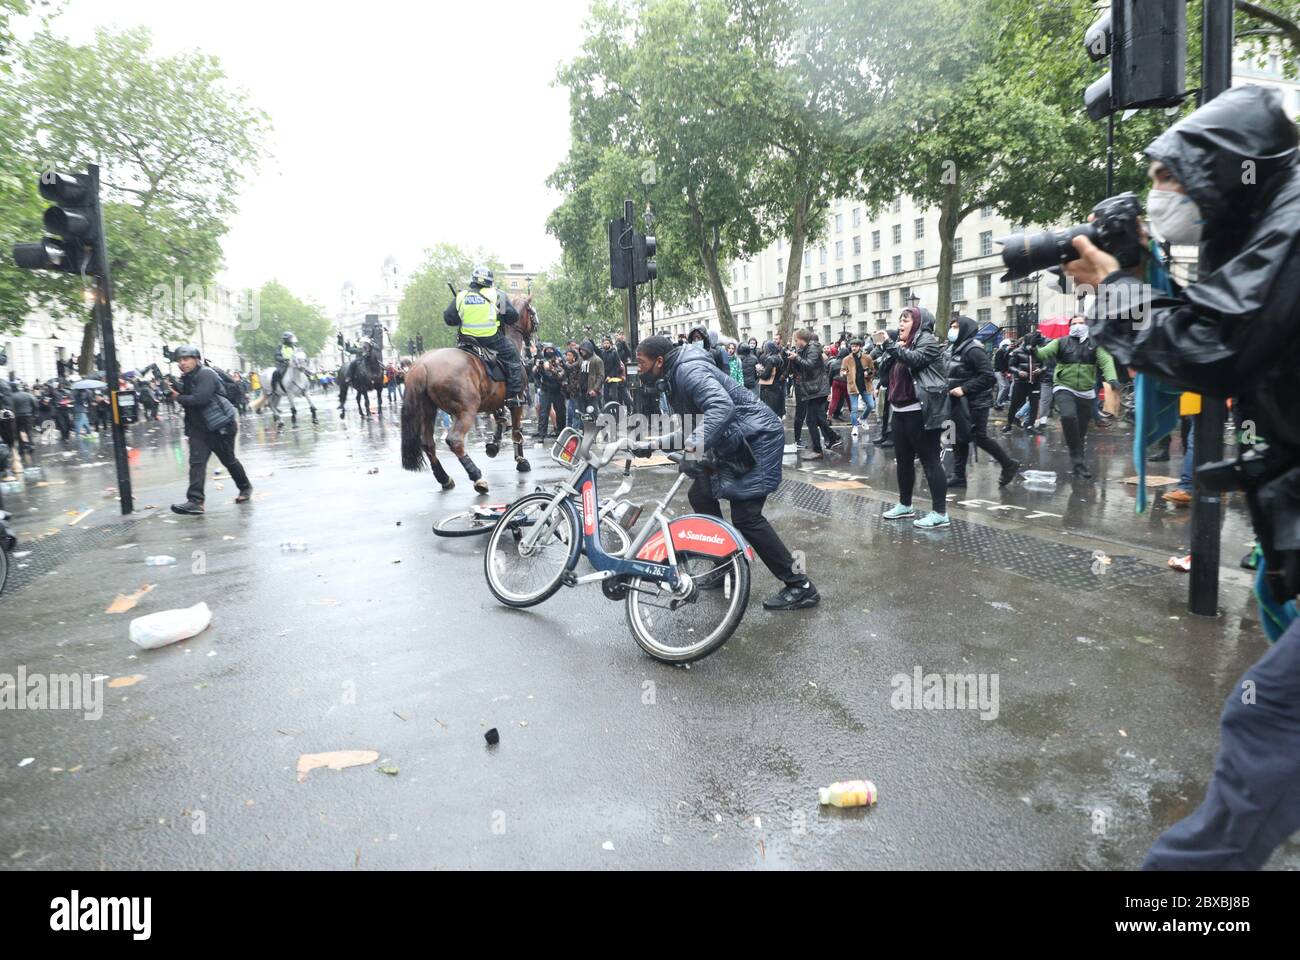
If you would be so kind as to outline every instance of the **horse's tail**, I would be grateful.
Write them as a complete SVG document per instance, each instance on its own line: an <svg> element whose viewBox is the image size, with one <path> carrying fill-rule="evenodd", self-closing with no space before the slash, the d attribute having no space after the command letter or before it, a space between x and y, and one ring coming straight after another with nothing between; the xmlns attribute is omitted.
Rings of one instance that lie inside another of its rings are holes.
<svg viewBox="0 0 1300 960"><path fill-rule="evenodd" d="M423 446L423 439L426 433L426 416L433 417L433 411L429 409L432 405L427 395L426 382L427 370L422 364L416 364L408 371L401 413L401 452L403 469L414 472L423 471L426 463Z"/></svg>

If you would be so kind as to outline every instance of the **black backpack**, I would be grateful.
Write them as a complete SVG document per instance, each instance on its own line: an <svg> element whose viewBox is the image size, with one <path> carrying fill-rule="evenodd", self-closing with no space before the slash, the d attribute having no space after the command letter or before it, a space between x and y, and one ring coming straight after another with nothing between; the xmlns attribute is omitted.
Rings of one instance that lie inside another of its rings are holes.
<svg viewBox="0 0 1300 960"><path fill-rule="evenodd" d="M234 380L232 376L222 369L209 364L209 369L213 370L218 376L222 387L222 392L228 401L237 406L242 401L242 391L238 382Z"/></svg>

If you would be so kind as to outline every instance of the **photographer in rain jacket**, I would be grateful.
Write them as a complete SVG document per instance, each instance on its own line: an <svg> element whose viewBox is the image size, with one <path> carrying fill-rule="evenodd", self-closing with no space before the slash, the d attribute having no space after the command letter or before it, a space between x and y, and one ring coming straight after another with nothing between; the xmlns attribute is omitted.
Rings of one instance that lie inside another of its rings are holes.
<svg viewBox="0 0 1300 960"><path fill-rule="evenodd" d="M1147 148L1153 185L1147 204L1149 223L1163 240L1177 244L1204 243L1205 268L1197 281L1173 296L1161 295L1120 269L1116 259L1081 237L1073 240L1081 258L1064 266L1077 283L1099 285L1091 333L1122 364L1153 375L1176 387L1209 395L1232 395L1245 418L1255 421L1260 443L1241 450L1238 458L1197 477L1221 490L1232 483L1245 489L1263 554L1257 582L1263 625L1275 643L1230 691L1221 717L1221 748L1204 801L1193 813L1160 836L1148 854L1145 869L1258 869L1300 826L1300 623L1295 618L1295 599L1300 590L1300 274L1300 137L1274 89L1250 85L1231 88L1167 130Z"/></svg>
<svg viewBox="0 0 1300 960"><path fill-rule="evenodd" d="M700 425L686 438L686 451L702 455L702 459L684 461L683 470L696 476L687 496L695 512L722 518L720 499L731 501L731 522L785 587L763 603L765 610L794 610L815 606L820 599L817 591L762 512L766 500L780 485L785 438L782 421L765 405L718 368L711 354L692 345L676 346L665 336L653 336L639 342L636 359L643 383L659 383L675 414L694 417Z"/></svg>

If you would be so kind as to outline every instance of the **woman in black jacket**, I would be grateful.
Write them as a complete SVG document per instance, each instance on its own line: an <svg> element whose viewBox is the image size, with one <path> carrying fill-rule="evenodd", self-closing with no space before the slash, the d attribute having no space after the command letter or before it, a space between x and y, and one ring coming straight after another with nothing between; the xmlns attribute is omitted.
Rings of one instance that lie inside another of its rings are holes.
<svg viewBox="0 0 1300 960"><path fill-rule="evenodd" d="M796 349L788 355L788 364L797 374L796 394L803 408L811 438L813 451L806 459L822 459L822 438L824 434L828 448L834 448L843 442L831 428L827 418L827 398L830 392L830 383L821 346L810 329L800 329L794 335ZM798 439L798 425L799 415L796 411L796 444Z"/></svg>
<svg viewBox="0 0 1300 960"><path fill-rule="evenodd" d="M949 354L948 382L957 434L953 475L946 478L948 487L966 487L966 467L972 441L996 460L1002 468L998 484L1003 487L1013 481L1020 467L988 433L988 420L997 381L989 355L975 336L979 326L975 320L962 316L952 322L948 335L950 345Z"/></svg>
<svg viewBox="0 0 1300 960"><path fill-rule="evenodd" d="M934 509L927 516L914 520L914 525L925 530L949 526L946 510L946 479L941 463L942 433L950 415L950 399L942 347L933 332L935 318L926 310L909 306L901 314L898 340L888 342L884 330L876 333L877 342L891 361L888 388L894 426L899 503L882 515L889 520L916 518L912 502L915 474L914 459L920 457L930 488Z"/></svg>
<svg viewBox="0 0 1300 960"><path fill-rule="evenodd" d="M765 344L762 356L757 360L755 371L761 399L778 417L784 418L786 408L785 371L784 363L775 341L769 341Z"/></svg>

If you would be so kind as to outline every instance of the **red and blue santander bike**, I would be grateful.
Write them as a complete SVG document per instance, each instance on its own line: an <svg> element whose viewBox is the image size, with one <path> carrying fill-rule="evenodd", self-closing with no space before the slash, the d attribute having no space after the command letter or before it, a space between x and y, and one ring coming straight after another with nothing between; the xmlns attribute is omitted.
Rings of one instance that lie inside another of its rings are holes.
<svg viewBox="0 0 1300 960"><path fill-rule="evenodd" d="M668 663L686 663L706 657L725 643L743 619L749 596L753 550L733 527L716 517L692 514L668 520L668 507L687 477L680 473L663 498L655 502L626 549L611 554L602 542L598 473L620 454L647 453L670 444L669 438L635 440L625 437L600 444L604 432L590 409L580 432L568 427L556 441L550 455L556 462L572 468L570 475L552 490L525 495L504 511L489 536L485 553L485 575L492 594L502 603L520 609L542 603L563 587L599 583L607 599L625 602L628 624L638 645L650 656ZM615 518L630 532L644 511L644 506L622 500ZM576 564L584 553L594 573L579 575ZM686 455L672 452L667 456L680 466Z"/></svg>

